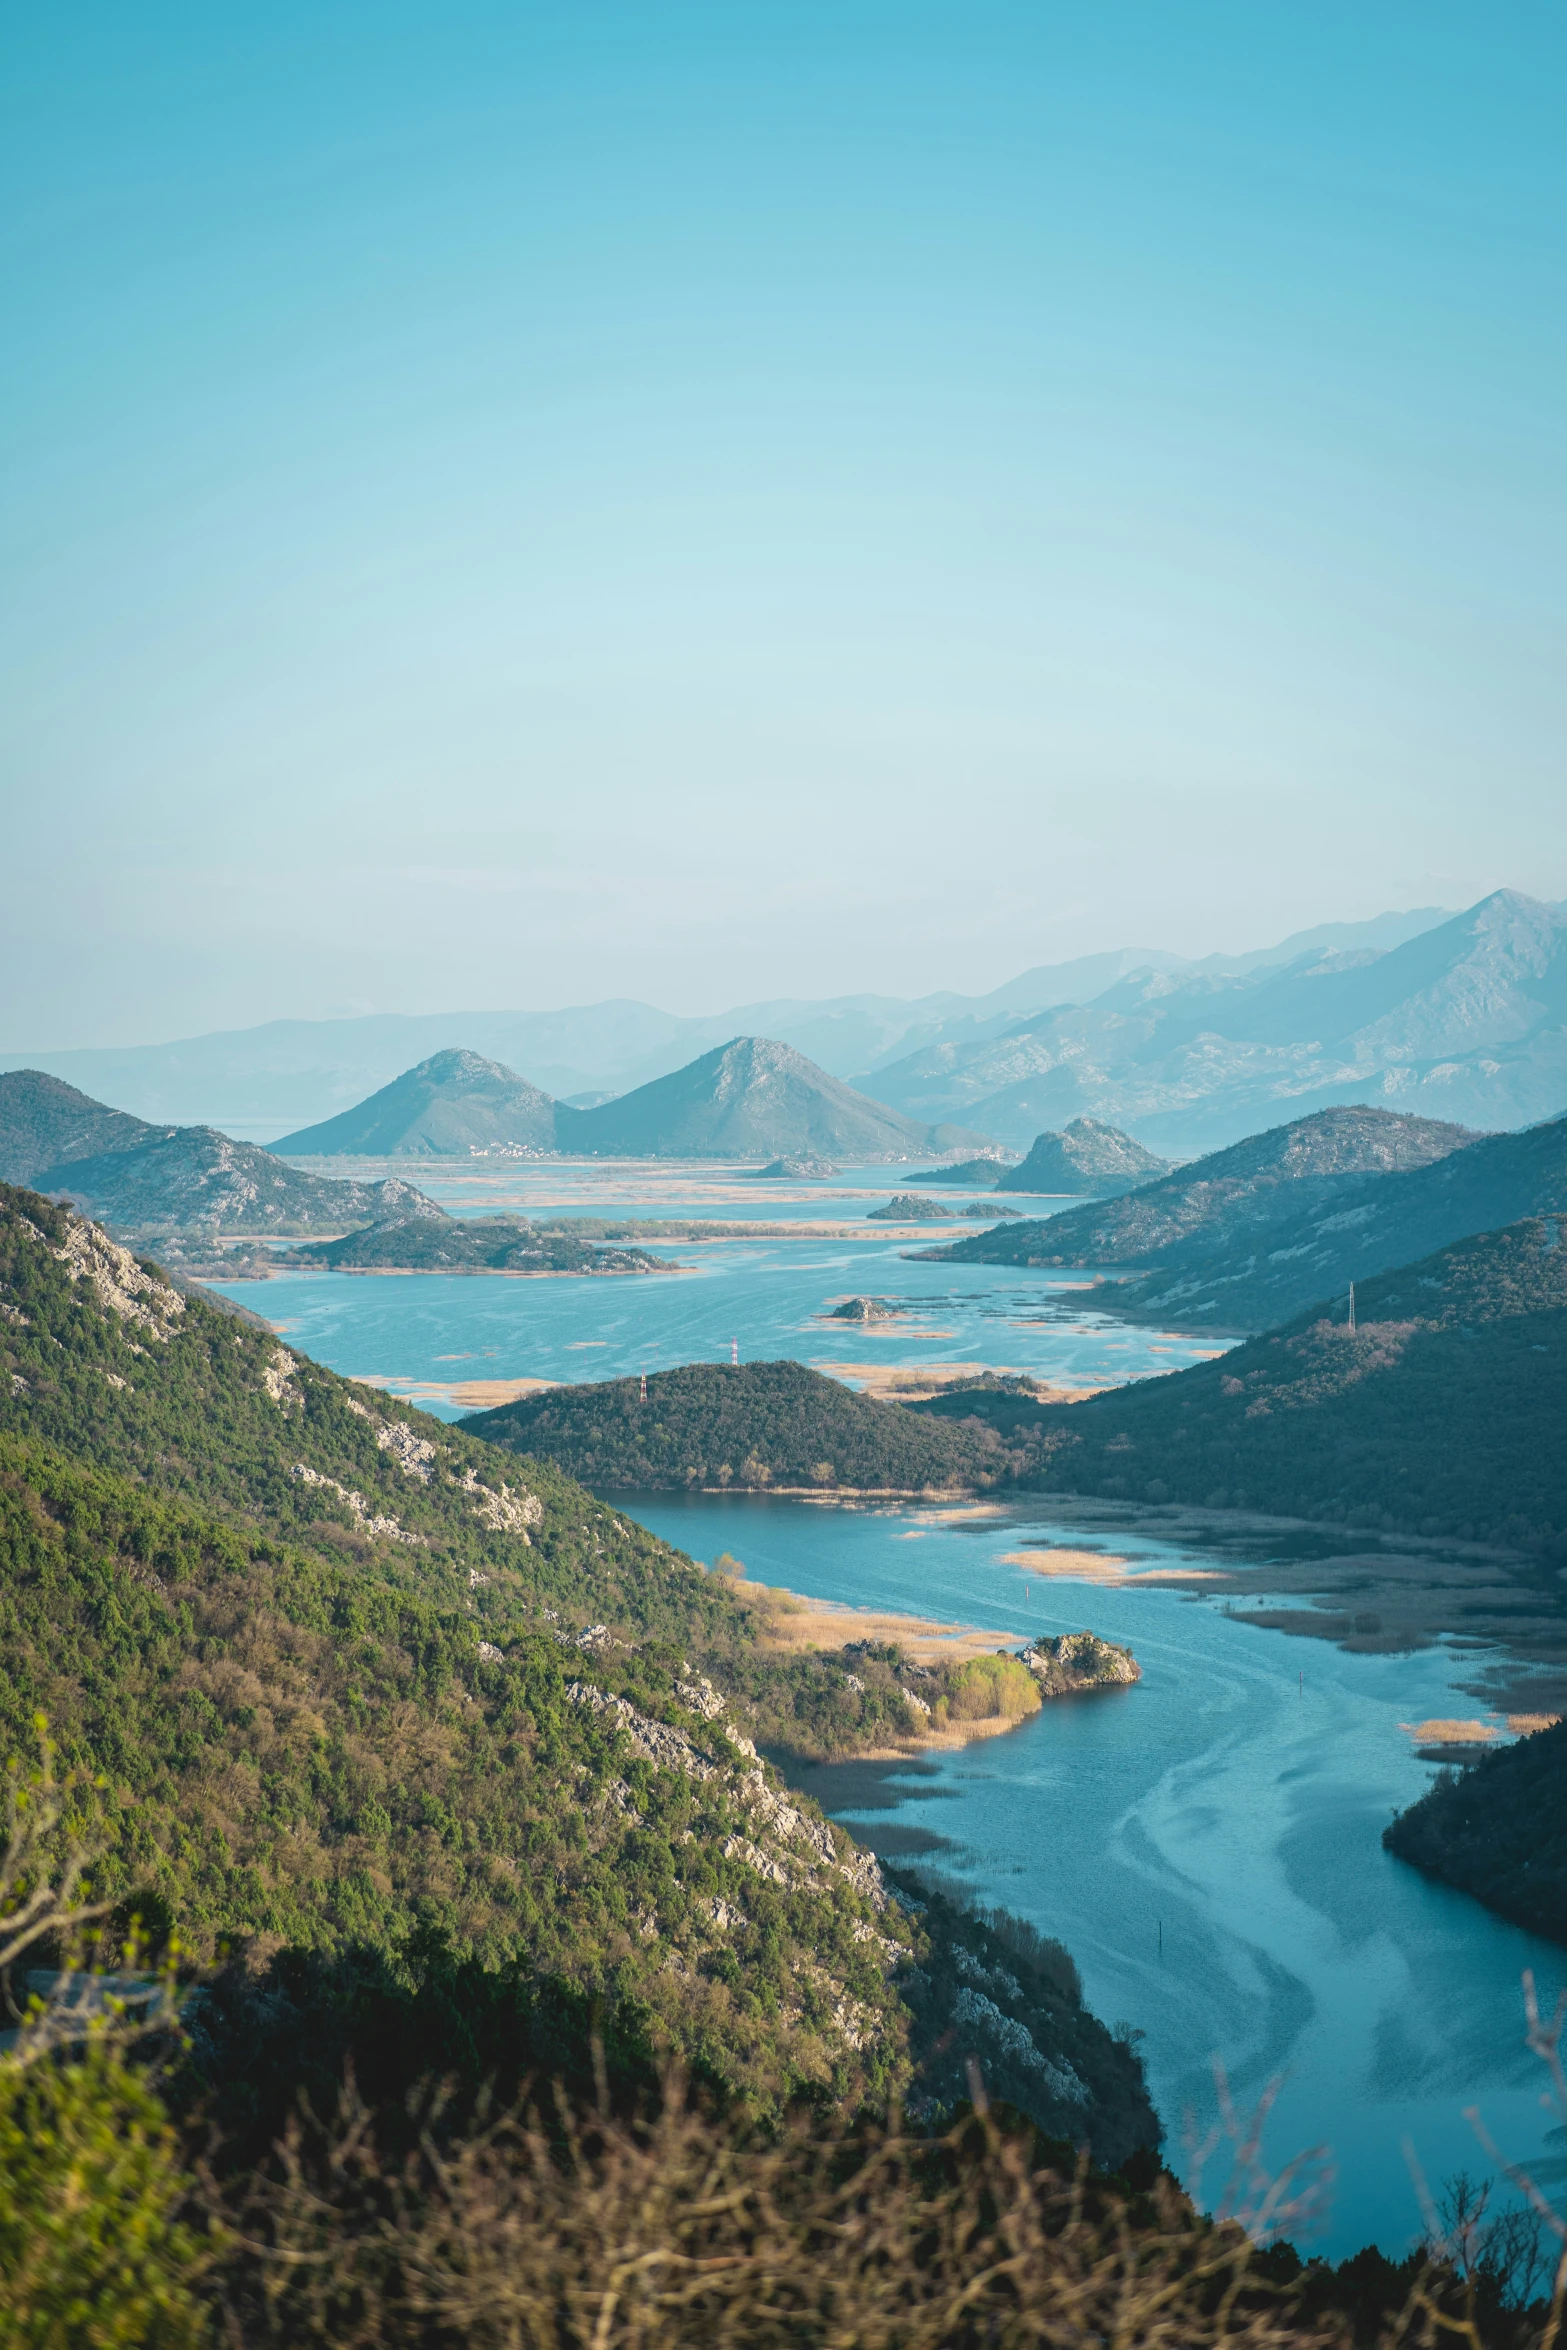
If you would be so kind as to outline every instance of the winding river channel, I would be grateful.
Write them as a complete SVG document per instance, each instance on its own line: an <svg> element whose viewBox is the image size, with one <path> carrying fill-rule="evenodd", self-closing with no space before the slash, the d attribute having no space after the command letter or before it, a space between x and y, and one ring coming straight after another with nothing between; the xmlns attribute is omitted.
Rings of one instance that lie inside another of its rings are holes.
<svg viewBox="0 0 1567 2350"><path fill-rule="evenodd" d="M1221 1562L1142 1529L1073 1528L1039 1505L958 1513L914 1505L832 1506L760 1496L615 1495L616 1506L706 1562L729 1550L755 1579L819 1598L1026 1634L1088 1627L1133 1649L1144 1677L1133 1690L1056 1704L1008 1734L904 1764L822 1771L812 1786L826 1807L890 1859L912 1860L1059 1937L1075 1955L1094 2011L1138 2028L1173 2167L1186 2169L1187 2115L1199 2134L1214 2121L1216 2057L1243 2104L1281 2080L1265 2143L1275 2164L1319 2145L1330 2149L1333 2193L1309 2247L1338 2258L1371 2240L1400 2253L1421 2228L1406 2147L1431 2182L1490 2170L1464 2111L1475 2106L1500 2147L1562 2176L1524 2036L1519 1977L1532 1966L1547 1998L1567 1983L1567 1952L1513 1928L1385 1855L1379 1831L1431 1776L1403 1724L1472 1712L1475 1658L1441 1641L1406 1654L1360 1654L1267 1628L1268 1606L1227 1602ZM898 1297L907 1318L876 1344L878 1362L987 1362L1082 1386L1178 1368L1213 1345L1118 1327L1089 1312L1080 1289L1052 1275L918 1262L873 1226L872 1232L670 1247L684 1272L619 1280L291 1275L230 1290L317 1359L453 1415L473 1379L602 1377L691 1359L790 1355L824 1364L870 1353L873 1339L822 1318L846 1292ZM1112 1578L1089 1556L1075 1578L1021 1572L1009 1554L1053 1545L1114 1555ZM688 1182L676 1198L668 1182L630 1197L641 1214L734 1213ZM1157 1576L1208 1565L1214 1581L1177 1590ZM840 1193L815 1216L866 1215ZM570 1205L601 1211L600 1180Z"/></svg>

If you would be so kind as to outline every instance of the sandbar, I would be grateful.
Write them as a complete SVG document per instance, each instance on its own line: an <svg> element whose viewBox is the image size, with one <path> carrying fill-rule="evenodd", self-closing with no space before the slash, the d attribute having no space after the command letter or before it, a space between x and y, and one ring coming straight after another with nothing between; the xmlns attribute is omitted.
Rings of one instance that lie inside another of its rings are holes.
<svg viewBox="0 0 1567 2350"><path fill-rule="evenodd" d="M448 1382L366 1374L349 1374L352 1383L380 1389L404 1401L417 1403L436 1401L468 1409L491 1409L562 1383L536 1377L471 1379Z"/></svg>
<svg viewBox="0 0 1567 2350"><path fill-rule="evenodd" d="M1413 1723L1401 1722L1398 1727L1423 1747L1472 1746L1492 1743L1507 1734L1517 1737L1530 1736L1555 1725L1560 1719L1558 1715L1541 1713L1509 1713L1503 1724L1491 1719L1433 1718Z"/></svg>
<svg viewBox="0 0 1567 2350"><path fill-rule="evenodd" d="M1031 1376L1013 1368L975 1362L920 1364L903 1363L889 1364L817 1359L808 1366L882 1400L921 1401L954 1386L986 1376ZM1040 1402L1067 1403L1099 1391L1093 1387L1042 1387L1035 1398ZM922 1333L933 1338L954 1335L948 1331ZM892 1335L909 1336L915 1333L899 1330ZM866 1326L865 1335L870 1335L874 1326Z"/></svg>
<svg viewBox="0 0 1567 2350"><path fill-rule="evenodd" d="M1077 1549L1049 1547L1021 1549L1003 1554L999 1563L1012 1565L1047 1578L1069 1579L1104 1585L1115 1585L1127 1583L1223 1581L1230 1579L1222 1570L1156 1566L1136 1567L1124 1556Z"/></svg>

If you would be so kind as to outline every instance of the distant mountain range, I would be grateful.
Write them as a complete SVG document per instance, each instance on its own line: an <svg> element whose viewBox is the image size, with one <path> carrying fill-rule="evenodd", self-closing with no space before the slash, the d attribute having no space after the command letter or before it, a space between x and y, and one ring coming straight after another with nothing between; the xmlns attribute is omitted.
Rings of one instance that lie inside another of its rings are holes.
<svg viewBox="0 0 1567 2350"><path fill-rule="evenodd" d="M1388 1185L1426 1181L1470 1149L1552 1158L1552 1149L1536 1154L1528 1136L1499 1136L1482 1145L1463 1127L1353 1105L1319 1112L1213 1153L1120 1197L963 1239L931 1254L947 1259L997 1264L1144 1269L1145 1278L1116 1288L1111 1309L1137 1317L1226 1329L1266 1327L1336 1287L1342 1264L1331 1252L1315 1259L1295 1236L1302 1223L1314 1218L1324 1234L1337 1233L1351 1267L1344 1280L1423 1254L1432 1245L1426 1225L1379 1213ZM1506 1182L1449 1188L1443 1178L1443 1196L1462 1196L1466 1204L1438 1241L1510 1220L1534 1203ZM1228 1289L1210 1269L1200 1313L1189 1269L1227 1266ZM1367 1225L1388 1235L1374 1257L1368 1253Z"/></svg>
<svg viewBox="0 0 1567 2350"><path fill-rule="evenodd" d="M451 1052L506 1071L509 1131L543 1125L551 1101L561 1147L610 1153L642 1148L646 1090L746 1038L768 1038L859 1096L858 1118L889 1112L905 1124L867 1157L920 1155L932 1128L959 1128L1017 1152L1085 1117L1118 1128L1164 1158L1197 1156L1318 1108L1358 1102L1488 1129L1523 1126L1567 1109L1567 918L1562 909L1504 890L1455 917L1430 910L1302 933L1272 949L1197 963L1154 950L1125 950L1037 968L985 997L791 999L690 1020L624 1000L551 1014L482 1012L291 1023L117 1053L33 1054L31 1064L165 1126L207 1124L343 1150L366 1099L385 1093L401 1156L450 1148L433 1101L419 1110L397 1087ZM316 1129L347 1114L351 1124L324 1146ZM693 1146L752 1156L737 1140ZM478 1086L462 1117L476 1139ZM568 1111L599 1123L569 1128Z"/></svg>
<svg viewBox="0 0 1567 2350"><path fill-rule="evenodd" d="M1140 969L1084 1004L1057 1007L970 1042L949 1034L885 1066L864 1081L881 1098L914 1118L963 1120L1017 1143L1076 1114L1108 1119L1172 1155L1217 1147L1271 1122L1335 1103L1361 1101L1480 1126L1517 1126L1567 1107L1567 919L1562 910L1504 890L1386 952L1315 947L1291 961L1238 974Z"/></svg>
<svg viewBox="0 0 1567 2350"><path fill-rule="evenodd" d="M106 1107L45 1072L0 1074L0 1181L23 1181L77 1204L127 1238L349 1235L333 1262L355 1267L629 1271L654 1269L635 1252L596 1252L568 1266L568 1251L522 1227L466 1237L438 1205L406 1182L341 1180L301 1168L273 1152L205 1127L162 1127ZM924 1127L857 1094L785 1044L741 1037L667 1078L590 1111L556 1103L510 1071L465 1051L438 1054L328 1125L284 1138L298 1156L462 1157L472 1153L569 1151L579 1155L776 1159L786 1151L869 1163L924 1157L983 1138Z"/></svg>
<svg viewBox="0 0 1567 2350"><path fill-rule="evenodd" d="M865 993L824 1000L777 999L686 1019L625 998L546 1013L481 1010L307 1021L287 1020L148 1047L0 1054L0 1067L36 1066L162 1123L208 1123L256 1138L331 1118L444 1048L467 1049L518 1072L555 1098L581 1107L667 1074L738 1035L766 1035L790 1044L832 1074L876 1092L874 1073L930 1045L976 1048L1052 1007L1089 1004L1136 972L1198 982L1242 978L1311 956L1384 953L1448 919L1442 909L1427 909L1307 930L1265 949L1195 960L1158 949L1120 949L1033 968L983 997L941 992L913 1000ZM1063 1119L1036 1117L1028 1134Z"/></svg>
<svg viewBox="0 0 1567 2350"><path fill-rule="evenodd" d="M670 1075L589 1110L554 1101L512 1071L470 1052L446 1051L433 1056L354 1108L320 1125L284 1136L273 1148L295 1156L447 1157L501 1153L773 1160L783 1154L867 1163L925 1157L984 1139L958 1129L932 1128L857 1093L786 1044L764 1038L739 1036Z"/></svg>

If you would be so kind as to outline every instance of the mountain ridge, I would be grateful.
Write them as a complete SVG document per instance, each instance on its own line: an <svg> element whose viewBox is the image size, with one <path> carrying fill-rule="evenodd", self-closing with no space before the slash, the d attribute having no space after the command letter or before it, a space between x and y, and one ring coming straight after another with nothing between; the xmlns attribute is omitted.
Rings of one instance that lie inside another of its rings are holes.
<svg viewBox="0 0 1567 2350"><path fill-rule="evenodd" d="M269 1148L282 1155L309 1156L451 1158L501 1149L525 1154L554 1148L557 1104L551 1097L510 1069L469 1050L448 1048L428 1057L363 1102L329 1120L279 1137Z"/></svg>
<svg viewBox="0 0 1567 2350"><path fill-rule="evenodd" d="M946 1261L1129 1269L1183 1262L1180 1252L1212 1254L1222 1243L1237 1251L1271 1246L1274 1228L1319 1203L1326 1214L1336 1214L1400 1172L1430 1166L1478 1142L1467 1130L1399 1113L1357 1105L1319 1112L1244 1140L1107 1200L958 1241L930 1254ZM1113 1291L1114 1309L1139 1319L1143 1290L1125 1284Z"/></svg>
<svg viewBox="0 0 1567 2350"><path fill-rule="evenodd" d="M736 1036L678 1071L590 1110L556 1107L557 1148L574 1155L703 1157L771 1160L784 1155L818 1155L843 1164L907 1159L983 1142L985 1136L923 1124L854 1091L792 1047L765 1037Z"/></svg>
<svg viewBox="0 0 1567 2350"><path fill-rule="evenodd" d="M125 1100L155 1123L205 1123L257 1137L321 1122L382 1088L416 1062L446 1047L467 1048L519 1069L558 1099L589 1091L634 1089L737 1033L776 1034L842 1079L860 1080L946 1031L975 1038L1056 1004L1087 1002L1134 970L1242 973L1313 950L1394 944L1448 917L1444 910L1429 908L1297 932L1272 947L1192 959L1157 948L1115 949L1036 967L978 997L942 991L911 999L861 993L821 1000L776 998L691 1018L622 998L542 1014L472 1009L438 1014L370 1014L347 1020L281 1020L148 1046L0 1055L0 1068L28 1062L109 1099Z"/></svg>
<svg viewBox="0 0 1567 2350"><path fill-rule="evenodd" d="M1171 1162L1152 1153L1119 1129L1086 1117L1074 1120L1059 1133L1046 1132L1036 1136L1023 1162L1002 1172L994 1187L996 1191L1059 1195L1090 1194L1105 1197L1141 1187L1173 1171Z"/></svg>
<svg viewBox="0 0 1567 2350"><path fill-rule="evenodd" d="M1055 1009L972 1046L943 1041L876 1070L877 1095L913 1116L975 1119L1008 1142L1081 1113L1129 1128L1148 1146L1186 1154L1212 1150L1277 1117L1356 1102L1486 1126L1521 1125L1555 1113L1567 1099L1567 917L1560 908L1505 890L1380 955L1314 950L1292 962L1237 975L1146 971L1127 975L1088 1004Z"/></svg>
<svg viewBox="0 0 1567 2350"><path fill-rule="evenodd" d="M1475 1235L1357 1282L1357 1321L1350 1327L1346 1301L1321 1301L1209 1361L1061 1406L1002 1393L953 1391L908 1409L925 1415L990 1421L1022 1487L1146 1503L1249 1510L1499 1544L1551 1561L1567 1559L1567 1460L1558 1438L1567 1410L1567 1233L1560 1218L1546 1215ZM1558 1570L1542 1567L1535 1612L1560 1610Z"/></svg>

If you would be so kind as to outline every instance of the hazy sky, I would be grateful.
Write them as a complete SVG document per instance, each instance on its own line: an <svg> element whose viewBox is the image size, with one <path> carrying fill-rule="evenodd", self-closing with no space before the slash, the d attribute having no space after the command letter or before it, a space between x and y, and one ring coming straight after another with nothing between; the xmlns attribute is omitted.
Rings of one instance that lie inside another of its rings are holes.
<svg viewBox="0 0 1567 2350"><path fill-rule="evenodd" d="M128 1042L285 1014L560 1003L630 992L691 1012L773 992L990 987L1026 965L1126 942L1205 953L1392 906L1466 903L1498 883L1566 895L1567 13L1558 5L1302 0L681 6L677 0L200 6L59 3L12 11L0 61L0 532L0 1047Z"/></svg>

